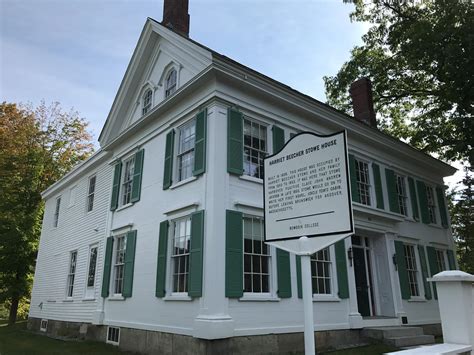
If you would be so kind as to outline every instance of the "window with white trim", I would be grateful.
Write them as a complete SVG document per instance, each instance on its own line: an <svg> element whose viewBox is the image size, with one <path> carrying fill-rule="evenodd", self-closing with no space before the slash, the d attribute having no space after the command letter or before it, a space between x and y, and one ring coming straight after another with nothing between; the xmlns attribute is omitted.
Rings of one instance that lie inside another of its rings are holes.
<svg viewBox="0 0 474 355"><path fill-rule="evenodd" d="M94 175L89 178L88 190L87 199L87 212L89 212L93 210L94 204L94 200L96 184L96 175Z"/></svg>
<svg viewBox="0 0 474 355"><path fill-rule="evenodd" d="M172 94L176 91L177 85L177 73L175 69L172 69L168 74L165 81L165 98L169 97Z"/></svg>
<svg viewBox="0 0 474 355"><path fill-rule="evenodd" d="M61 201L61 196L59 196L56 200L55 212L54 214L53 225L54 227L58 227L59 217Z"/></svg>
<svg viewBox="0 0 474 355"><path fill-rule="evenodd" d="M436 214L436 205L435 200L434 189L430 186L426 186L427 205L429 214L430 222L431 223L435 224L437 223Z"/></svg>
<svg viewBox="0 0 474 355"><path fill-rule="evenodd" d="M67 283L66 296L70 299L73 295L74 284L76 268L77 260L77 251L74 251L70 253L70 261L68 274Z"/></svg>
<svg viewBox="0 0 474 355"><path fill-rule="evenodd" d="M355 164L356 176L357 186L360 202L365 205L371 205L371 195L370 190L371 190L369 170L369 163L356 159L355 160Z"/></svg>
<svg viewBox="0 0 474 355"><path fill-rule="evenodd" d="M195 142L196 124L196 120L194 119L185 124L178 128L178 137L177 168L178 181L181 181L193 176L193 172L195 153Z"/></svg>
<svg viewBox="0 0 474 355"><path fill-rule="evenodd" d="M95 283L96 268L97 262L98 246L94 246L90 248L89 255L89 262L87 278L87 287L94 287Z"/></svg>
<svg viewBox="0 0 474 355"><path fill-rule="evenodd" d="M135 163L135 155L124 161L123 165L122 180L122 185L121 192L122 196L121 201L123 206L131 202L132 186L134 171Z"/></svg>
<svg viewBox="0 0 474 355"><path fill-rule="evenodd" d="M263 242L264 234L263 218L259 217L244 215L243 220L243 238L244 278L243 282L244 292L253 293L269 293L271 282L270 277L271 259L270 246Z"/></svg>
<svg viewBox="0 0 474 355"><path fill-rule="evenodd" d="M174 293L188 293L189 264L191 233L191 216L187 216L173 221L172 249L171 253L172 291Z"/></svg>
<svg viewBox="0 0 474 355"><path fill-rule="evenodd" d="M311 255L311 264L312 286L312 294L331 294L331 265L330 252L329 247L314 253L316 254Z"/></svg>
<svg viewBox="0 0 474 355"><path fill-rule="evenodd" d="M264 169L264 159L267 155L268 144L267 143L267 127L263 124L249 118L245 117L243 121L243 125L244 157L243 161L244 167L244 174L250 176L261 179L263 179Z"/></svg>
<svg viewBox="0 0 474 355"><path fill-rule="evenodd" d="M400 212L400 214L404 215L408 215L407 206L407 198L408 198L406 186L406 182L405 177L397 174L395 174L396 182L396 188L398 204Z"/></svg>
<svg viewBox="0 0 474 355"><path fill-rule="evenodd" d="M144 93L143 95L142 102L142 115L144 115L149 112L152 106L152 101L153 93L151 89L147 89Z"/></svg>
<svg viewBox="0 0 474 355"><path fill-rule="evenodd" d="M420 296L419 284L418 279L419 275L418 274L419 272L417 267L417 263L414 245L404 244L405 252L405 256L406 268L407 272L410 291L410 296L415 297Z"/></svg>
<svg viewBox="0 0 474 355"><path fill-rule="evenodd" d="M115 243L114 263L113 268L114 272L113 292L116 295L121 295L123 290L124 266L125 261L126 239L126 234L115 237Z"/></svg>
<svg viewBox="0 0 474 355"><path fill-rule="evenodd" d="M438 267L439 272L441 272L447 270L445 256L445 251L440 249L435 249L436 255L436 259Z"/></svg>

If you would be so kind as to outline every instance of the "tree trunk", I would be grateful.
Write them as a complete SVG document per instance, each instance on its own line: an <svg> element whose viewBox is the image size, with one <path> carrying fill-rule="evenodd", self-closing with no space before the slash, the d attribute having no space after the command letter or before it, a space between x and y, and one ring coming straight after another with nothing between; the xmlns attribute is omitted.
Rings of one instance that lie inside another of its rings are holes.
<svg viewBox="0 0 474 355"><path fill-rule="evenodd" d="M13 296L11 302L10 310L9 315L9 319L8 324L11 325L15 324L17 319L17 314L19 302L19 297L17 296Z"/></svg>

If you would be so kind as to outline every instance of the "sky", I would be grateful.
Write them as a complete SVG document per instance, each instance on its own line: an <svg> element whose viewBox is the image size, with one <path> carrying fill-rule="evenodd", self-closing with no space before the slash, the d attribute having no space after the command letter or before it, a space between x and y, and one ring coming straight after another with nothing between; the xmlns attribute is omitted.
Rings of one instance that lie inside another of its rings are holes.
<svg viewBox="0 0 474 355"><path fill-rule="evenodd" d="M0 101L31 103L36 106L43 98L47 103L59 101L64 109L74 108L89 122L93 137L97 140L147 17L162 21L163 0L0 0ZM344 62L349 59L351 48L362 43L361 36L368 30L368 25L349 21L349 15L353 8L353 4L346 4L341 0L189 0L190 26L190 37L214 50L317 99L326 102L323 76L335 75Z"/></svg>

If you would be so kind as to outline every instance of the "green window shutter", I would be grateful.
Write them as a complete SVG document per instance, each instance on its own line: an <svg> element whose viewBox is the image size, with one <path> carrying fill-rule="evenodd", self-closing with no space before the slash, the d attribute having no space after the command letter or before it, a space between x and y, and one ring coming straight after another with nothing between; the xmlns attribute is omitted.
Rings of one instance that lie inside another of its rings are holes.
<svg viewBox="0 0 474 355"><path fill-rule="evenodd" d="M282 149L285 143L284 131L283 129L273 125L272 130L273 150L273 154L277 153L278 151Z"/></svg>
<svg viewBox="0 0 474 355"><path fill-rule="evenodd" d="M389 208L391 212L400 213L400 208L398 202L398 198L396 184L396 180L394 171L390 169L385 169L387 188L389 200Z"/></svg>
<svg viewBox="0 0 474 355"><path fill-rule="evenodd" d="M111 269L112 260L113 246L113 237L108 237L106 242L106 246L104 258L104 263L102 287L101 296L105 298L108 297L109 293L109 288Z"/></svg>
<svg viewBox="0 0 474 355"><path fill-rule="evenodd" d="M421 269L425 293L425 297L427 300L431 300L432 298L430 283L430 282L427 281L428 276L429 277L426 259L424 247L422 245L418 245L418 251L421 265Z"/></svg>
<svg viewBox="0 0 474 355"><path fill-rule="evenodd" d="M174 141L175 131L171 130L166 136L165 156L164 163L163 189L165 190L169 188L172 184L173 168L173 161Z"/></svg>
<svg viewBox="0 0 474 355"><path fill-rule="evenodd" d="M277 293L280 298L291 298L292 294L291 289L291 281L290 260L290 256L289 252L281 250L282 249L278 249L276 254L277 258L277 271L278 285L278 289Z"/></svg>
<svg viewBox="0 0 474 355"><path fill-rule="evenodd" d="M205 109L198 113L196 117L195 140L195 155L194 162L193 175L196 176L200 175L204 173L206 169L206 149L207 127L207 109Z"/></svg>
<svg viewBox="0 0 474 355"><path fill-rule="evenodd" d="M127 233L126 245L124 265L123 285L123 289L122 296L125 297L131 297L132 295L133 284L134 268L135 255L136 245L136 241L137 231L133 230Z"/></svg>
<svg viewBox="0 0 474 355"><path fill-rule="evenodd" d="M113 212L118 206L119 196L120 184L121 174L122 164L123 163L119 162L114 166L114 171L113 182L112 191L111 204L110 208Z"/></svg>
<svg viewBox="0 0 474 355"><path fill-rule="evenodd" d="M449 266L450 271L451 270L456 270L455 256L453 250L447 250L447 254Z"/></svg>
<svg viewBox="0 0 474 355"><path fill-rule="evenodd" d="M300 255L296 255L296 264L297 282L297 290L298 298L302 298L302 280L301 261L301 257Z"/></svg>
<svg viewBox="0 0 474 355"><path fill-rule="evenodd" d="M415 220L419 220L419 212L417 198L415 186L415 183L413 179L414 178L408 177L409 190L411 203L412 209L413 217Z"/></svg>
<svg viewBox="0 0 474 355"><path fill-rule="evenodd" d="M238 298L243 296L243 226L242 213L234 211L228 210L226 212L226 249L225 272L226 276L225 285L225 296L231 298Z"/></svg>
<svg viewBox="0 0 474 355"><path fill-rule="evenodd" d="M349 163L350 175L351 189L352 201L356 202L360 202L360 198L357 186L356 165L355 157L353 155L349 155Z"/></svg>
<svg viewBox="0 0 474 355"><path fill-rule="evenodd" d="M341 240L335 243L335 251L336 263L338 286L338 294L339 298L344 299L349 298L349 293L348 278L347 269L346 252L344 240Z"/></svg>
<svg viewBox="0 0 474 355"><path fill-rule="evenodd" d="M228 172L233 174L242 175L243 173L243 114L232 108L228 108L228 127L227 164L227 168Z"/></svg>
<svg viewBox="0 0 474 355"><path fill-rule="evenodd" d="M202 210L193 213L191 216L191 231L190 260L188 284L188 295L191 297L202 297L203 260L204 227L204 211Z"/></svg>
<svg viewBox="0 0 474 355"><path fill-rule="evenodd" d="M134 174L133 176L132 187L131 202L136 202L140 200L142 181L142 177L144 157L144 150L142 149L135 153L134 168Z"/></svg>
<svg viewBox="0 0 474 355"><path fill-rule="evenodd" d="M425 248L427 249L428 263L430 271L430 276L432 277L436 274L440 272L437 261L436 252L435 248L428 246ZM433 287L433 290L434 298L438 300L437 294L436 283L432 283Z"/></svg>
<svg viewBox="0 0 474 355"><path fill-rule="evenodd" d="M372 166L374 178L374 182L376 195L376 207L380 209L384 209L384 199L383 194L381 177L380 172L380 168L378 164L373 163Z"/></svg>
<svg viewBox="0 0 474 355"><path fill-rule="evenodd" d="M441 219L442 225L445 228L449 227L448 226L448 220L447 213L444 196L444 189L440 186L439 185L436 189L438 204Z"/></svg>
<svg viewBox="0 0 474 355"><path fill-rule="evenodd" d="M426 224L430 224L430 219L429 215L427 198L426 191L426 185L421 181L416 181L418 195L421 217L422 222Z"/></svg>
<svg viewBox="0 0 474 355"><path fill-rule="evenodd" d="M167 220L160 223L159 232L158 251L157 266L156 285L156 289L155 296L161 298L166 295L166 271L167 259L168 237L169 239L168 233L169 223Z"/></svg>
<svg viewBox="0 0 474 355"><path fill-rule="evenodd" d="M408 274L406 269L406 265L404 245L401 241L394 241L395 245L396 259L400 286L402 299L410 299L410 291L408 278Z"/></svg>

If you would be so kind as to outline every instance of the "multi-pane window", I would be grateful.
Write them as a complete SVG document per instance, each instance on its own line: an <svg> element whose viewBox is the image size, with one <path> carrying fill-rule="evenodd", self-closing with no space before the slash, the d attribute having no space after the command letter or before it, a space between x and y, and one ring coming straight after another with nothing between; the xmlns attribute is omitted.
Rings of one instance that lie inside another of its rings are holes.
<svg viewBox="0 0 474 355"><path fill-rule="evenodd" d="M447 270L445 259L445 254L443 250L436 249L436 258L439 272L441 272Z"/></svg>
<svg viewBox="0 0 474 355"><path fill-rule="evenodd" d="M114 283L113 290L114 294L122 294L123 288L124 264L125 259L126 239L125 234L120 236L116 237L115 244L116 244L115 248L114 263Z"/></svg>
<svg viewBox="0 0 474 355"><path fill-rule="evenodd" d="M90 247L89 262L89 266L87 278L87 287L94 287L95 281L96 268L97 260L98 247L96 246L91 248Z"/></svg>
<svg viewBox="0 0 474 355"><path fill-rule="evenodd" d="M243 131L244 139L244 174L247 175L258 178L263 179L264 170L263 165L264 165L263 161L267 154L267 127L255 121L245 118L244 121Z"/></svg>
<svg viewBox="0 0 474 355"><path fill-rule="evenodd" d="M135 158L133 155L131 158L127 159L124 163L123 177L122 190L122 205L125 205L131 202L132 186L133 177L134 173L135 162Z"/></svg>
<svg viewBox="0 0 474 355"><path fill-rule="evenodd" d="M243 227L244 259L244 278L243 282L244 286L244 292L262 293L266 293L270 292L270 261L271 263L270 249L268 245L264 243L263 219L258 217L248 216L244 216L243 221Z"/></svg>
<svg viewBox="0 0 474 355"><path fill-rule="evenodd" d="M93 210L94 202L95 191L96 183L96 177L95 175L89 178L88 194L87 197L87 212L91 211Z"/></svg>
<svg viewBox="0 0 474 355"><path fill-rule="evenodd" d="M77 257L77 251L73 251L70 255L70 260L68 276L67 281L67 287L66 294L67 292L67 297L72 297L73 295L74 282L76 269Z"/></svg>
<svg viewBox="0 0 474 355"><path fill-rule="evenodd" d="M312 286L312 294L331 294L331 266L330 253L329 248L326 248L317 252L311 256L311 264Z"/></svg>
<svg viewBox="0 0 474 355"><path fill-rule="evenodd" d="M369 166L367 162L362 161L356 159L355 162L356 172L357 186L360 202L365 205L371 205L370 186Z"/></svg>
<svg viewBox="0 0 474 355"><path fill-rule="evenodd" d="M179 128L179 142L177 159L178 173L178 181L185 180L193 175L194 157L195 139L195 135L196 123L194 119L186 124Z"/></svg>
<svg viewBox="0 0 474 355"><path fill-rule="evenodd" d="M404 246L405 250L405 255L406 269L407 271L410 290L410 296L420 296L418 281L418 272L416 259L415 250L414 246L405 244Z"/></svg>
<svg viewBox="0 0 474 355"><path fill-rule="evenodd" d="M152 95L153 97L152 91L151 89L147 89L144 94L143 96L142 111L142 115L145 115L150 109L152 105Z"/></svg>
<svg viewBox="0 0 474 355"><path fill-rule="evenodd" d="M61 201L61 197L58 197L56 200L56 204L55 211L54 215L53 226L56 227L58 226L59 219L60 207Z"/></svg>
<svg viewBox="0 0 474 355"><path fill-rule="evenodd" d="M436 218L436 206L435 202L434 191L432 187L428 186L426 186L426 192L428 208L429 213L430 223L436 224L437 223Z"/></svg>
<svg viewBox="0 0 474 355"><path fill-rule="evenodd" d="M407 209L407 194L405 181L405 177L398 175L396 175L396 189L399 208L401 214L406 215L408 214Z"/></svg>
<svg viewBox="0 0 474 355"><path fill-rule="evenodd" d="M191 217L185 217L174 222L174 227L171 258L172 280L172 288L173 292L179 292L183 293L188 291L189 265L191 230Z"/></svg>
<svg viewBox="0 0 474 355"><path fill-rule="evenodd" d="M172 69L166 78L165 85L165 98L169 97L170 95L176 91L177 83L177 73L175 69Z"/></svg>

